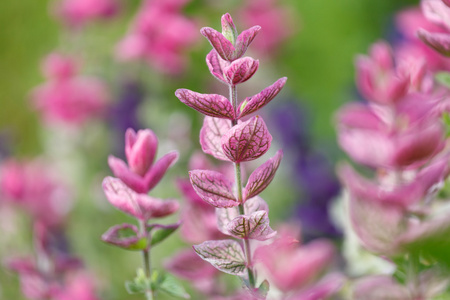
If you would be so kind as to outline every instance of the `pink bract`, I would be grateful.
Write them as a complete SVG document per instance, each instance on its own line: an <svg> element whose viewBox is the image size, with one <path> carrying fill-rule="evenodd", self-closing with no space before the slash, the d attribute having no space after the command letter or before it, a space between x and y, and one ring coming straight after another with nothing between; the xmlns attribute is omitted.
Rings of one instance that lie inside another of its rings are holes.
<svg viewBox="0 0 450 300"><path fill-rule="evenodd" d="M158 218L170 215L177 211L180 205L174 200L165 200L159 199L143 194L138 194L129 188L119 179L111 177L106 177L103 182L103 188L106 196L111 204L120 210L138 219L146 222L153 218Z"/></svg>
<svg viewBox="0 0 450 300"><path fill-rule="evenodd" d="M140 130L136 133L133 129L128 129L126 133L126 141L125 150L128 162L128 165L122 160L113 156L109 156L108 161L110 167L114 174L133 190L138 193L146 193L152 189L162 178L168 169L175 163L178 158L178 152L174 151L168 153L154 163L153 162L157 148L157 138L152 131L148 129L144 130Z"/></svg>
<svg viewBox="0 0 450 300"><path fill-rule="evenodd" d="M55 11L56 15L62 19L67 25L74 26L80 26L84 25L90 21L98 19L103 19L110 18L114 16L118 13L119 9L119 3L115 0L62 0L54 6Z"/></svg>

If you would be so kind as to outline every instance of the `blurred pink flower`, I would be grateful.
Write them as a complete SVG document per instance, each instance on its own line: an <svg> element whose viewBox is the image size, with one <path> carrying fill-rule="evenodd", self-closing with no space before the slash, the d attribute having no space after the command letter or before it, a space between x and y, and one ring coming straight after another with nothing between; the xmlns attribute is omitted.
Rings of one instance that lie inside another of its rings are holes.
<svg viewBox="0 0 450 300"><path fill-rule="evenodd" d="M270 281L278 288L285 293L290 292L308 287L331 262L334 254L334 248L332 244L325 240L316 240L305 245L299 246L299 243L288 230L282 230L279 238L275 240L272 244L260 247L256 249L254 257L256 263L261 263L267 271L267 275Z"/></svg>
<svg viewBox="0 0 450 300"><path fill-rule="evenodd" d="M260 25L262 29L259 34L259 37L253 41L254 46L254 50L266 56L271 55L279 49L281 43L282 43L294 33L293 28L297 28L300 26L298 19L294 19L294 17L290 12L289 7L279 5L277 0L248 0L245 5L241 8L238 14L245 26L249 27L256 24Z"/></svg>
<svg viewBox="0 0 450 300"><path fill-rule="evenodd" d="M161 72L171 74L176 74L181 72L185 69L186 59L183 52L197 41L197 34L198 30L193 20L189 19L182 14L181 9L187 1L174 0L170 1L159 1L145 0L142 5L127 36L120 42L117 48L117 55L119 59L124 61L142 59Z"/></svg>
<svg viewBox="0 0 450 300"><path fill-rule="evenodd" d="M2 197L8 201L19 205L36 219L50 225L54 225L59 224L64 221L66 215L70 209L72 200L67 187L57 179L56 175L52 172L44 162L38 160L26 162L19 162L14 160L10 160L3 163L0 169L0 186Z"/></svg>
<svg viewBox="0 0 450 300"><path fill-rule="evenodd" d="M34 89L31 95L32 101L35 107L42 113L44 120L50 123L62 123L70 125L80 126L88 120L104 113L109 96L104 82L97 78L89 76L84 76L76 74L77 64L73 58L56 53L51 53L45 60L43 66L43 72L47 76L48 81Z"/></svg>
<svg viewBox="0 0 450 300"><path fill-rule="evenodd" d="M154 163L154 158L157 150L158 142L156 135L150 129L140 130L136 133L133 129L129 128L126 132L125 137L125 149L128 165L122 160L111 155L108 159L108 163L115 176L122 180L128 187L138 193L147 193L160 181L168 169L175 163L179 156L177 151L170 152Z"/></svg>
<svg viewBox="0 0 450 300"><path fill-rule="evenodd" d="M119 4L117 0L61 0L53 6L54 13L68 25L76 27L84 25L89 22L98 19L106 19L115 16L119 10Z"/></svg>

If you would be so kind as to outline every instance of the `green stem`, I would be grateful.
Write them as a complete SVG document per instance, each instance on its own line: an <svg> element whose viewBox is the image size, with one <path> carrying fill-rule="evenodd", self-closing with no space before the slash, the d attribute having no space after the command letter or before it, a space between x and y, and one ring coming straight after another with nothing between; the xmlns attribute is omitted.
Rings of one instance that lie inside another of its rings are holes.
<svg viewBox="0 0 450 300"><path fill-rule="evenodd" d="M141 234L145 234L147 238L147 243L148 245L146 249L142 250L143 261L145 274L148 282L150 283L147 287L145 295L146 296L146 300L152 300L154 299L153 292L150 282L151 282L151 264L150 253L151 247L150 249L151 234L146 232L146 224L144 221L139 222Z"/></svg>
<svg viewBox="0 0 450 300"><path fill-rule="evenodd" d="M239 203L239 211L240 215L245 215L245 210L243 202L242 181L240 163L235 163L235 174L237 191L237 195ZM249 283L251 288L255 288L255 276L252 267L252 257L251 253L250 242L248 239L244 239L244 249L247 262L247 268ZM237 109L237 90L235 85L229 85L230 100L233 106L235 113ZM233 126L237 125L237 120L232 120L232 124Z"/></svg>
<svg viewBox="0 0 450 300"><path fill-rule="evenodd" d="M407 282L409 289L411 299L422 299L422 292L420 287L419 276L419 255L416 253L410 253L409 255L409 259L408 278L408 282Z"/></svg>

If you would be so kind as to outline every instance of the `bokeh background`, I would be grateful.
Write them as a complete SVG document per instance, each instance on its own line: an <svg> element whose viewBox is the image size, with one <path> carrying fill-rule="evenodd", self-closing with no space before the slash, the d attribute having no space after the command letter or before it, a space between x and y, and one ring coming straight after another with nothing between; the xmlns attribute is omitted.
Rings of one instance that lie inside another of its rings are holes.
<svg viewBox="0 0 450 300"><path fill-rule="evenodd" d="M132 278L141 262L139 253L122 251L101 242L99 236L113 224L133 221L109 205L101 189L101 178L111 174L107 165L107 155L123 156L123 124L133 124L139 128L151 128L160 138L159 156L171 149L178 149L181 154L180 160L153 193L160 197L181 197L174 184L175 178L186 178L190 154L199 150L198 135L202 120L199 114L180 103L173 92L181 87L204 93L226 92L210 75L203 59L211 47L199 33L199 40L182 50L188 64L177 75L166 74L144 63L118 61L114 54L117 44L129 30L132 20L140 6L139 0L124 0L120 2L120 14L109 20L91 23L81 30L68 29L51 11L57 1L7 1L0 1L0 143L1 159L16 157L23 159L43 156L53 162L60 175L73 189L75 199L65 227L70 251L83 259L86 268L95 276L101 299L141 299L126 293L123 282ZM302 219L306 240L323 235L339 240L339 233L311 203L324 207L340 191L333 174L335 163L344 157L336 144L333 114L344 102L359 99L354 84L354 58L357 53L366 53L370 44L380 39L397 39L393 18L396 12L419 1L407 0L338 0L273 1L273 6L286 11L282 32L286 37L270 50L250 50L253 57L260 59L260 68L256 76L244 85L239 95L250 96L280 77L287 76L289 81L281 94L263 110L275 142L271 149L283 148L286 155L276 179L263 195L271 208L271 225L287 219ZM30 92L45 81L40 69L43 58L54 50L79 55L83 61L82 73L98 76L104 80L109 90L110 109L106 115L74 129L46 124L30 103ZM241 11L245 1L191 0L182 10L187 17L194 19L198 29L206 25L220 30L220 16L230 11L239 30L255 24L248 24ZM18 254L29 255L32 251L30 223L27 214L19 211L17 218L7 224L14 227L0 240L0 254L2 259ZM5 268L0 268L0 299L22 299L17 275ZM165 259L181 248L190 246L175 235L156 248L152 254L155 267L161 268ZM126 97L137 98L134 110L121 102Z"/></svg>

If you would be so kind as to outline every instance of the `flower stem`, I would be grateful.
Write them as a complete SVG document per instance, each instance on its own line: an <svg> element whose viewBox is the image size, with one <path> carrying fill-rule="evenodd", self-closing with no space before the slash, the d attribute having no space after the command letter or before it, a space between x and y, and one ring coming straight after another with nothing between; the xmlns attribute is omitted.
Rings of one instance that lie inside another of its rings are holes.
<svg viewBox="0 0 450 300"><path fill-rule="evenodd" d="M234 164L235 166L235 174L238 200L240 204L238 205L240 215L245 215L245 210L243 202L242 181L241 170L240 163L238 162ZM250 242L248 239L244 239L244 249L247 262L247 267L248 277L249 283L251 288L255 288L255 278L254 273L252 267L252 258L251 253ZM230 84L229 88L230 100L233 106L235 113L237 108L237 93L236 86ZM237 120L232 120L232 124L233 126L237 125Z"/></svg>
<svg viewBox="0 0 450 300"><path fill-rule="evenodd" d="M150 283L151 281L151 268L150 249L151 234L146 232L146 224L143 220L139 222L141 234L145 234L147 238L148 243L148 247L147 248L142 250L143 259L143 263L146 277L149 284L147 287L145 294L146 298L146 300L152 300L154 299L153 295L153 291Z"/></svg>

